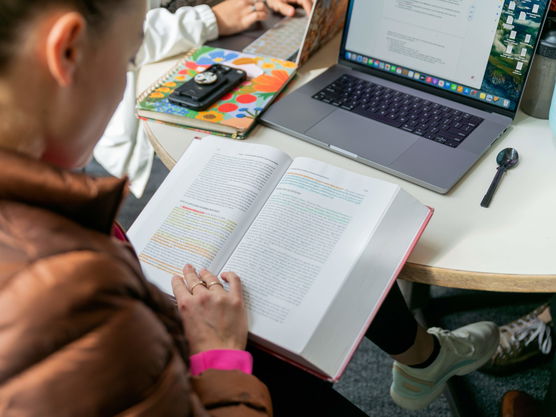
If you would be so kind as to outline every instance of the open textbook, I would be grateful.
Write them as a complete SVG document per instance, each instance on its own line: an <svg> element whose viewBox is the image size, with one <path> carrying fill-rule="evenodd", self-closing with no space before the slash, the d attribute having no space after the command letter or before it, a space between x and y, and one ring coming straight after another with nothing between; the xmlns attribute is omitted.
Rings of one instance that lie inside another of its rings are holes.
<svg viewBox="0 0 556 417"><path fill-rule="evenodd" d="M136 249L146 277L171 295L171 276L182 275L182 267L189 262L197 268L206 268L217 275L225 271L234 271L241 277L249 316L250 339L259 346L326 379L337 381L430 218L432 211L394 184L357 174L308 158L291 158L280 150L269 146L234 142L214 137L207 137L193 142L130 229L129 236Z"/></svg>

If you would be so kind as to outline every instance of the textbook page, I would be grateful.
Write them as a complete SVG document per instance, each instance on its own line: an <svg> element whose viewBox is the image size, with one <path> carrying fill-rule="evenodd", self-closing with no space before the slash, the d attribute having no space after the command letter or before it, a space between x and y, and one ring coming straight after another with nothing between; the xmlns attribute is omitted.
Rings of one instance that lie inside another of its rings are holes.
<svg viewBox="0 0 556 417"><path fill-rule="evenodd" d="M218 273L227 258L290 164L292 158L277 149L268 146L237 142L209 136L193 142L129 230L129 235L140 259L145 275L165 292L172 294L171 279L172 275L182 275L182 267L188 262L198 269L205 268L214 273Z"/></svg>
<svg viewBox="0 0 556 417"><path fill-rule="evenodd" d="M297 354L301 353L338 292L362 253L399 187L384 181L376 180L307 158L296 158L279 183L224 267L224 271L235 271L241 277L249 314L249 327L252 334Z"/></svg>

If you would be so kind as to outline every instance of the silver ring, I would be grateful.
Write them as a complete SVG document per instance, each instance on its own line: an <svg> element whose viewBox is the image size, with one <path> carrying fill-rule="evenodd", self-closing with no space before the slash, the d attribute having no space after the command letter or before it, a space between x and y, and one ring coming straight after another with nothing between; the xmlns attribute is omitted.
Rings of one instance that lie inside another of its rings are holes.
<svg viewBox="0 0 556 417"><path fill-rule="evenodd" d="M251 8L252 12L256 12L257 11L256 6L256 2L254 3L253 4Z"/></svg>

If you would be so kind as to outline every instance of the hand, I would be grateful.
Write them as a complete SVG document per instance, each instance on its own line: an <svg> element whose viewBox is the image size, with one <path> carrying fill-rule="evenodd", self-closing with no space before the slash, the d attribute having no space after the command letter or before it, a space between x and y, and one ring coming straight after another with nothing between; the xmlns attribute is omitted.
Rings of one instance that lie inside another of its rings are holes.
<svg viewBox="0 0 556 417"><path fill-rule="evenodd" d="M230 349L241 350L246 348L248 327L247 322L247 316L244 304L240 279L234 272L227 272L220 275L230 285L230 292L226 291L216 276L203 269L197 274L194 268L190 265L186 265L183 270L184 277L174 276L172 280L173 293L176 297L179 311L183 321L186 335L192 355L203 351L217 349Z"/></svg>
<svg viewBox="0 0 556 417"><path fill-rule="evenodd" d="M295 8L290 4L295 4L303 7L308 16L310 15L314 1L312 0L266 0L267 6L272 10L282 14L285 16L293 16L295 13Z"/></svg>
<svg viewBox="0 0 556 417"><path fill-rule="evenodd" d="M262 1L244 0L226 0L212 8L216 18L219 30L219 35L231 35L242 31L248 28L253 24L258 21L264 20L268 18L268 10Z"/></svg>

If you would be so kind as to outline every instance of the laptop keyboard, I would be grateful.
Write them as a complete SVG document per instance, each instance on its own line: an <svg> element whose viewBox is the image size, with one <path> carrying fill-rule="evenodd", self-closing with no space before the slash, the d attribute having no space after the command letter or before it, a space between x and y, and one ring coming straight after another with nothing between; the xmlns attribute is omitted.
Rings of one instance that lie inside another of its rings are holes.
<svg viewBox="0 0 556 417"><path fill-rule="evenodd" d="M309 20L307 16L296 16L292 17L287 17L283 19L243 49L243 52L255 55L263 55L283 59L291 59L298 51Z"/></svg>
<svg viewBox="0 0 556 417"><path fill-rule="evenodd" d="M345 74L313 96L314 99L330 104L374 120L454 148L458 147L484 119L443 105Z"/></svg>

